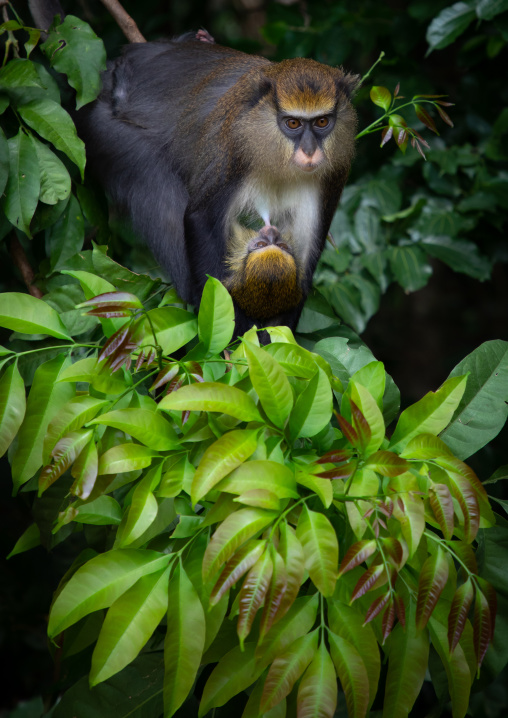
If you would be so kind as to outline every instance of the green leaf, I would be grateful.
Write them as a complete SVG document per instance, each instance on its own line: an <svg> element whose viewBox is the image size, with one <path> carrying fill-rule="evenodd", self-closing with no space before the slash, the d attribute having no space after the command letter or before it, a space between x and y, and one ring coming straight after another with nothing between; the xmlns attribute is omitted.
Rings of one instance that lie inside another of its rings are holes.
<svg viewBox="0 0 508 718"><path fill-rule="evenodd" d="M207 448L202 457L193 479L192 486L191 500L194 505L214 487L221 479L248 459L256 451L258 430L236 430L227 433Z"/></svg>
<svg viewBox="0 0 508 718"><path fill-rule="evenodd" d="M315 595L309 595L296 598L287 612L270 630L256 651L260 665L264 667L273 661L277 656L282 654L295 640L309 632L315 623L319 601L319 595L316 591Z"/></svg>
<svg viewBox="0 0 508 718"><path fill-rule="evenodd" d="M162 349L163 355L168 356L182 347L194 338L197 333L198 323L194 314L177 307L162 307L149 310L143 321L142 328L145 337L140 347L153 345L152 326L158 344Z"/></svg>
<svg viewBox="0 0 508 718"><path fill-rule="evenodd" d="M30 230L30 223L34 214L38 201L40 189L39 168L36 150L29 136L20 128L18 134L7 141L9 150L9 174L4 194L2 198L2 207L8 220L17 228L24 232L28 237L32 236Z"/></svg>
<svg viewBox="0 0 508 718"><path fill-rule="evenodd" d="M370 469L384 476L394 477L403 473L409 469L407 461L390 451L386 451L377 451L369 456L365 464Z"/></svg>
<svg viewBox="0 0 508 718"><path fill-rule="evenodd" d="M52 464L44 466L39 475L39 496L64 473L74 462L84 448L93 439L93 430L80 430L71 432L59 440L52 453L54 460Z"/></svg>
<svg viewBox="0 0 508 718"><path fill-rule="evenodd" d="M474 587L470 576L456 591L453 598L448 619L448 630L447 634L449 651L453 652L460 641L474 597Z"/></svg>
<svg viewBox="0 0 508 718"><path fill-rule="evenodd" d="M113 497L106 495L102 495L92 501L77 506L78 502L75 503L77 513L72 520L79 523L94 525L119 525L122 517L122 510L119 504Z"/></svg>
<svg viewBox="0 0 508 718"><path fill-rule="evenodd" d="M333 718L337 702L337 684L334 666L323 639L312 661L304 674L299 686L297 700L299 718L311 718L316 715L322 718Z"/></svg>
<svg viewBox="0 0 508 718"><path fill-rule="evenodd" d="M364 625L364 616L349 606L338 600L331 600L329 604L329 625L333 633L345 640L356 649L364 664L368 679L368 690L365 684L362 691L367 694L369 708L372 704L377 692L380 673L380 660L379 649L373 629L370 624ZM355 675L351 675L351 680L357 685L358 674L355 670ZM347 690L342 680L341 672L338 673L347 699ZM336 662L334 658L334 652L332 649L332 659ZM356 666L354 658L352 666ZM360 700L356 699L361 705L361 695Z"/></svg>
<svg viewBox="0 0 508 718"><path fill-rule="evenodd" d="M52 151L48 146L38 141L35 137L31 136L31 140L35 149L38 162L40 177L40 200L47 204L54 205L60 200L66 199L69 196L71 188L71 178L65 166L57 156Z"/></svg>
<svg viewBox="0 0 508 718"><path fill-rule="evenodd" d="M222 565L227 562L239 547L244 543L258 534L277 517L277 513L255 508L245 508L235 512L227 517L217 528L206 550L203 561L203 577L205 581L213 577Z"/></svg>
<svg viewBox="0 0 508 718"><path fill-rule="evenodd" d="M293 406L293 393L286 375L276 360L267 352L244 340L245 353L247 358L252 384L259 397L261 404L269 420L282 429Z"/></svg>
<svg viewBox="0 0 508 718"><path fill-rule="evenodd" d="M325 508L329 508L333 500L333 490L332 483L329 479L325 479L303 471L298 471L296 477L297 483L309 489L318 495Z"/></svg>
<svg viewBox="0 0 508 718"><path fill-rule="evenodd" d="M316 652L318 642L319 632L316 630L299 638L291 644L287 650L276 658L271 666L264 684L263 692L260 704L260 710L264 713L274 707L289 694L298 680L312 660Z"/></svg>
<svg viewBox="0 0 508 718"><path fill-rule="evenodd" d="M427 29L426 38L429 45L428 53L435 49L442 49L450 44L461 34L466 30L469 25L475 18L474 2L469 1L467 2L458 2L453 5L442 10L432 21Z"/></svg>
<svg viewBox="0 0 508 718"><path fill-rule="evenodd" d="M416 245L404 246L390 247L388 251L388 256L391 268L397 281L406 292L412 292L422 288L426 285L432 273L432 270L426 259L425 253Z"/></svg>
<svg viewBox="0 0 508 718"><path fill-rule="evenodd" d="M314 584L325 597L333 594L337 578L338 564L338 540L334 529L327 517L323 514L311 511L304 503L297 527L297 536L303 548L305 559L305 566Z"/></svg>
<svg viewBox="0 0 508 718"><path fill-rule="evenodd" d="M119 473L131 471L144 468L150 465L155 454L153 450L138 444L129 443L118 445L113 447L100 456L98 471L99 475Z"/></svg>
<svg viewBox="0 0 508 718"><path fill-rule="evenodd" d="M46 234L46 247L50 262L50 266L52 270L60 269L68 259L78 253L82 248L85 236L85 229L83 216L79 204L74 195L72 195L65 209L56 222L49 227ZM104 281L100 278L96 279L100 281Z"/></svg>
<svg viewBox="0 0 508 718"><path fill-rule="evenodd" d="M102 414L89 423L110 426L120 430L136 439L152 449L159 451L167 451L179 447L179 439L170 424L159 414L148 409L138 408L128 408L115 410Z"/></svg>
<svg viewBox="0 0 508 718"><path fill-rule="evenodd" d="M167 629L164 646L164 661L165 667L164 690L164 703L165 711L164 715L170 718L185 700L193 685L200 663L205 641L205 614L198 595L193 585L180 563L177 565L170 581L167 620Z"/></svg>
<svg viewBox="0 0 508 718"><path fill-rule="evenodd" d="M203 692L199 709L199 718L203 718L212 708L223 705L254 682L262 674L263 666L258 664L255 654L256 643L246 643L243 649L237 645L222 658L212 672L205 685Z"/></svg>
<svg viewBox="0 0 508 718"><path fill-rule="evenodd" d="M94 417L98 411L110 403L107 401L86 395L74 397L66 404L62 407L49 424L44 440L43 451L43 462L48 463L51 458L51 453L58 441L66 434L80 428Z"/></svg>
<svg viewBox="0 0 508 718"><path fill-rule="evenodd" d="M8 559L16 555L24 552L41 544L40 530L36 523L32 523L22 534L16 542L13 548L6 557Z"/></svg>
<svg viewBox="0 0 508 718"><path fill-rule="evenodd" d="M162 715L162 687L163 669L161 652L156 652L143 654L121 672L115 675L105 682L90 689L88 675L79 680L73 687L66 692L53 710L51 718L68 718L79 710L79 714L97 717L102 714L110 717L135 718L151 718Z"/></svg>
<svg viewBox="0 0 508 718"><path fill-rule="evenodd" d="M269 344L265 348L265 352L271 355L279 364L283 369L287 375L309 379L313 377L316 372L316 363L311 352L295 344L278 342Z"/></svg>
<svg viewBox="0 0 508 718"><path fill-rule="evenodd" d="M370 438L365 448L365 452L367 455L378 450L385 437L385 426L383 417L377 403L368 390L359 383L351 379L347 391L352 400L360 410L368 424L371 434Z"/></svg>
<svg viewBox="0 0 508 718"><path fill-rule="evenodd" d="M368 685L368 675L362 657L355 647L345 639L330 631L328 635L331 656L345 695L349 715L355 718L362 718L366 716L369 705L369 692L365 690Z"/></svg>
<svg viewBox="0 0 508 718"><path fill-rule="evenodd" d="M448 425L464 393L468 376L457 376L448 378L436 392L429 392L420 400L402 412L390 442L390 450L400 452L408 443L412 439L419 434L424 433L438 434Z"/></svg>
<svg viewBox="0 0 508 718"><path fill-rule="evenodd" d="M15 490L28 481L43 464L43 449L44 439L49 423L74 394L74 387L68 383L57 383L61 373L68 364L68 359L64 355L60 355L39 366L35 373L34 378L28 399L25 417L18 434L18 443L12 458L12 476ZM5 295L0 295L0 305L2 300Z"/></svg>
<svg viewBox="0 0 508 718"><path fill-rule="evenodd" d="M101 87L100 73L106 69L106 52L102 41L97 36L86 22L72 15L67 15L62 23L51 29L46 40L40 47L53 67L58 71L66 74L69 83L76 91L77 100L76 105L77 109L94 100L97 96Z"/></svg>
<svg viewBox="0 0 508 718"><path fill-rule="evenodd" d="M213 382L204 382L185 386L164 397L158 405L161 410L170 411L209 411L225 413L243 421L260 421L261 417L254 402L248 394L235 387Z"/></svg>
<svg viewBox="0 0 508 718"><path fill-rule="evenodd" d="M227 477L222 480L216 487L219 491L240 495L247 491L259 489L266 489L280 498L298 498L294 472L286 466L277 462L269 460L254 460L245 462L239 466Z"/></svg>
<svg viewBox="0 0 508 718"><path fill-rule="evenodd" d="M273 570L273 564L270 552L266 549L250 570L243 582L239 595L239 614L237 628L237 632L240 642L242 648L245 640L250 632L254 620L259 609L263 603L271 582Z"/></svg>
<svg viewBox="0 0 508 718"><path fill-rule="evenodd" d="M374 104L384 109L386 113L389 109L391 104L392 99L391 94L387 88L380 86L373 86L370 91L370 98Z"/></svg>
<svg viewBox="0 0 508 718"><path fill-rule="evenodd" d="M497 340L486 342L462 360L451 372L450 377L469 373L465 391L449 425L441 434L442 438L458 458L464 459L471 455L488 443L496 436L505 424L508 413L508 342Z"/></svg>
<svg viewBox="0 0 508 718"><path fill-rule="evenodd" d="M167 610L168 600L168 580L170 568L168 567L142 577L112 604L106 616L93 653L90 674L90 685L94 686L118 672L134 660L154 631Z"/></svg>
<svg viewBox="0 0 508 718"><path fill-rule="evenodd" d="M141 577L158 571L167 566L171 557L151 550L121 549L108 551L93 558L78 569L58 595L51 609L48 630L49 637L54 637L83 617L94 611L110 606Z"/></svg>
<svg viewBox="0 0 508 718"><path fill-rule="evenodd" d="M0 89L6 91L19 87L43 88L42 84L36 69L36 65L27 59L21 58L16 58L7 63L0 71Z"/></svg>
<svg viewBox="0 0 508 718"><path fill-rule="evenodd" d="M26 408L25 385L17 367L17 361L9 366L3 375L0 381L0 456L4 455L17 433L23 421L25 414Z"/></svg>
<svg viewBox="0 0 508 718"><path fill-rule="evenodd" d="M44 301L28 294L13 292L5 292L0 295L0 326L19 332L27 334L46 334L57 338L71 341L57 312Z"/></svg>
<svg viewBox="0 0 508 718"><path fill-rule="evenodd" d="M298 398L289 420L290 435L294 438L316 436L330 421L332 410L333 395L329 380L323 370L319 366L317 371Z"/></svg>
<svg viewBox="0 0 508 718"><path fill-rule="evenodd" d="M25 104L19 105L17 109L23 120L42 137L52 143L57 149L61 151L72 161L77 165L83 178L85 162L86 161L84 143L78 138L74 124L70 116L57 102L47 98L32 100Z"/></svg>
<svg viewBox="0 0 508 718"><path fill-rule="evenodd" d="M386 374L383 363L378 361L373 361L368 363L353 373L351 378L354 382L362 385L371 395L375 400L381 410L383 406L383 398L386 387Z"/></svg>
<svg viewBox="0 0 508 718"><path fill-rule="evenodd" d="M9 146L3 130L0 127L0 194L3 194L6 186L9 174Z"/></svg>
<svg viewBox="0 0 508 718"><path fill-rule="evenodd" d="M497 15L508 10L508 4L507 0L478 0L475 7L477 16L483 20L492 20Z"/></svg>
<svg viewBox="0 0 508 718"><path fill-rule="evenodd" d="M491 270L491 263L488 258L483 255L479 254L477 245L470 241L465 240L453 239L447 236L427 236L422 239L420 243L423 249L431 255L443 261L455 271L460 272L477 279L481 281L489 279Z"/></svg>
<svg viewBox="0 0 508 718"><path fill-rule="evenodd" d="M469 705L470 693L472 678L468 664L465 657L464 652L460 644L457 645L453 653L449 652L446 628L434 618L431 617L428 625L433 646L436 650L443 664L447 675L449 692L452 704L452 718L464 718L467 712Z"/></svg>
<svg viewBox="0 0 508 718"><path fill-rule="evenodd" d="M429 643L427 631L416 632L413 621L408 619L405 631L400 623L395 627L386 643L386 650L388 654L388 668L383 709L383 718L407 718L419 693L422 686L427 668L429 651Z"/></svg>
<svg viewBox="0 0 508 718"><path fill-rule="evenodd" d="M114 548L123 548L134 542L138 538L143 535L156 518L158 510L158 505L157 500L152 492L154 477L150 471L137 485L132 496L132 500L127 513L125 514L117 533ZM161 468L158 473L155 474L155 478L160 477Z"/></svg>
<svg viewBox="0 0 508 718"><path fill-rule="evenodd" d="M220 353L231 341L234 330L234 308L230 294L221 282L213 277L209 277L204 287L198 315L198 333L199 339L207 353L212 355Z"/></svg>

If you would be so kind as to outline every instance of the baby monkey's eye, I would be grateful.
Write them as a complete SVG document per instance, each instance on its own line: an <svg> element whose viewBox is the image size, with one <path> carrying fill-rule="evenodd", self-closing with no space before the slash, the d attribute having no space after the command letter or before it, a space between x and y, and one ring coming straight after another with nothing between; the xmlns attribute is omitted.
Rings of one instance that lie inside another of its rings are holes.
<svg viewBox="0 0 508 718"><path fill-rule="evenodd" d="M298 119L294 118L288 118L285 123L288 128L292 130L299 129L297 128L301 127L301 123Z"/></svg>
<svg viewBox="0 0 508 718"><path fill-rule="evenodd" d="M323 116L315 120L314 125L319 128L323 128L327 127L329 123L329 119L327 117Z"/></svg>

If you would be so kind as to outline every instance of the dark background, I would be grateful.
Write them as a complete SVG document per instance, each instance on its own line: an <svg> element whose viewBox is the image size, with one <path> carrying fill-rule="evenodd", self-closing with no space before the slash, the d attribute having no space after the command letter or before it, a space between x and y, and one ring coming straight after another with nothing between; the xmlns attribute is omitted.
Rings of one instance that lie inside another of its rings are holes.
<svg viewBox="0 0 508 718"><path fill-rule="evenodd" d="M277 59L292 56L310 56L364 75L383 49L387 60L374 70L374 84L392 88L400 80L402 93L425 92L447 95L456 105L451 112L456 127L444 131L442 137L447 147L468 143L482 150L502 109L508 106L507 58L508 12L489 23L473 23L455 43L426 57L425 32L432 18L451 3L441 0L402 2L351 1L265 2L257 0L132 0L123 4L148 40L206 26L218 42ZM507 248L506 240L508 205L485 211L470 237L492 262L492 279L482 282L456 272L437 260L432 260L433 273L426 287L409 295L397 284L391 284L361 337L376 357L383 362L401 391L404 406L437 388L461 359L487 339L508 339L507 313L508 303ZM64 543L49 555L41 547L7 561L1 559L0 633L3 688L0 700L0 717L31 718L30 712L8 713L20 702L41 696L47 705L56 696L53 682L55 670L46 642L46 619L52 593L73 554L72 543ZM11 499L8 466L0 463L0 521L2 525L0 555L5 556L32 519L27 498ZM84 18L104 40L110 57L117 55L126 40L98 0L62 3L67 10ZM398 151L393 143L380 150L378 135L360 139L350 179L351 183L393 161ZM507 460L507 431L471 462L483 480ZM474 715L506 716L506 692L501 679L473 701ZM362 129L380 114L368 100L368 88L359 92L356 103ZM438 715L431 687L418 702L413 715ZM497 155L485 159L500 172L508 172L506 138ZM13 270L4 246L0 282L8 289L13 281ZM114 242L114 258L130 267L131 249ZM409 187L423 181L420 168L409 168L404 181ZM24 2L15 5L28 25L29 15Z"/></svg>

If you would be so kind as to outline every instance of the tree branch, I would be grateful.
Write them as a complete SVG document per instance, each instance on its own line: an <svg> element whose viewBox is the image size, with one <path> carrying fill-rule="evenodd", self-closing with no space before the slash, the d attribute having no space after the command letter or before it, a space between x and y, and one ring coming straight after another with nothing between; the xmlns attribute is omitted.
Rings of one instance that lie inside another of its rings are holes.
<svg viewBox="0 0 508 718"><path fill-rule="evenodd" d="M133 18L127 13L118 0L101 0L102 3L113 17L129 42L136 43L146 42L146 40L139 30Z"/></svg>
<svg viewBox="0 0 508 718"><path fill-rule="evenodd" d="M11 257L15 265L19 270L23 280L30 294L35 297L42 298L43 294L39 288L33 284L33 282L35 275L22 246L15 234L13 233L10 238L9 247Z"/></svg>

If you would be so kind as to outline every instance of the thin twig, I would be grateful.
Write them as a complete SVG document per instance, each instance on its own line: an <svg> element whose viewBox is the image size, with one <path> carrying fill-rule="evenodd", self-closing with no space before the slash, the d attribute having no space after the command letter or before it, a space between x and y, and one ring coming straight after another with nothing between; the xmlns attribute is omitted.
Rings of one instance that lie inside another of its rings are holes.
<svg viewBox="0 0 508 718"><path fill-rule="evenodd" d="M130 41L128 42L137 43L146 42L146 40L139 30L133 18L127 13L118 0L100 0L115 20L126 37Z"/></svg>
<svg viewBox="0 0 508 718"><path fill-rule="evenodd" d="M18 238L13 233L10 238L9 247L11 256L14 263L19 270L23 280L30 294L35 297L40 298L44 295L39 288L33 283L35 274L29 262L25 252Z"/></svg>

